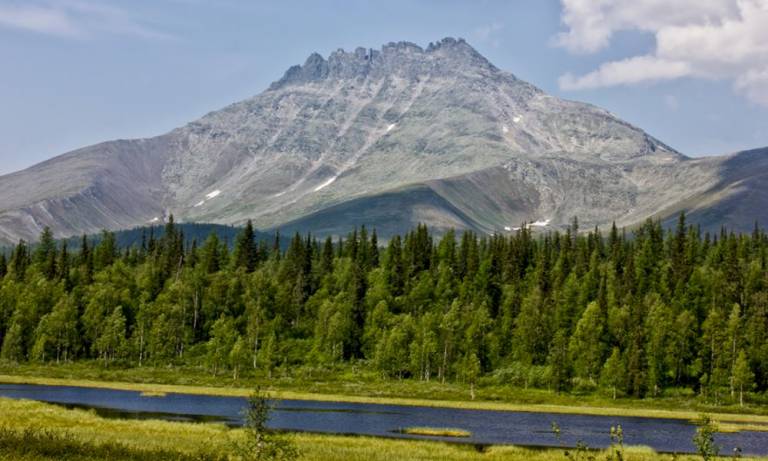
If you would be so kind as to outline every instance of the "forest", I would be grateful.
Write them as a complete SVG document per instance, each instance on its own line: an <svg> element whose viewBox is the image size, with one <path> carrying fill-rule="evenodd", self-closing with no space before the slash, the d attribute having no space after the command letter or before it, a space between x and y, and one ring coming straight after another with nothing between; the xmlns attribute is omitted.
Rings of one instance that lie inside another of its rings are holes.
<svg viewBox="0 0 768 461"><path fill-rule="evenodd" d="M670 390L687 390L712 403L742 403L768 389L768 237L756 224L753 234L703 234L682 215L670 230L651 220L631 231L616 229L582 231L576 218L566 230L535 234L527 228L504 235L447 232L439 238L422 225L380 246L375 230L356 229L343 239L315 239L310 235L276 236L273 241L258 240L250 222L229 242L212 233L203 241L187 238L171 217L162 234L144 231L140 243L121 249L112 233L104 231L96 242L85 235L77 246L57 241L47 228L33 247L22 241L0 257L0 359L9 363L90 361L106 368L194 364L215 375L271 377L278 370L309 365L356 364L379 373L382 378L465 383L473 388L478 379L492 377L505 385L549 389L557 392L600 391L615 398L659 396Z"/></svg>

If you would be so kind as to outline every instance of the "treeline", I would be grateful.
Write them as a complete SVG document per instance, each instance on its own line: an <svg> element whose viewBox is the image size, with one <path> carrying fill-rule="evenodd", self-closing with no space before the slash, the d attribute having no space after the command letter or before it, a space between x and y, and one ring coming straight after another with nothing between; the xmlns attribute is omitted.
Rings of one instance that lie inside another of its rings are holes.
<svg viewBox="0 0 768 461"><path fill-rule="evenodd" d="M257 241L249 222L231 248L212 233L204 242L187 241L171 219L160 239L146 234L139 245L120 250L109 231L93 246L85 236L77 251L70 251L46 230L33 251L21 241L7 258L0 255L0 358L9 361L71 361L85 358L127 365L204 364L213 373L270 375L276 367L355 362L393 378L466 382L473 386L483 375L511 385L548 388L559 391L601 388L612 395L655 396L670 388L690 388L711 402L737 401L748 393L768 390L768 236L757 228L752 235L702 234L681 215L676 229L666 232L658 222L649 221L628 236L614 226L605 236L597 230L580 233L576 219L567 230L535 237L526 228L511 235L479 236L470 232L434 238L423 225L379 247L375 231L355 230L344 239L322 241L296 234L283 251L278 237L272 242Z"/></svg>

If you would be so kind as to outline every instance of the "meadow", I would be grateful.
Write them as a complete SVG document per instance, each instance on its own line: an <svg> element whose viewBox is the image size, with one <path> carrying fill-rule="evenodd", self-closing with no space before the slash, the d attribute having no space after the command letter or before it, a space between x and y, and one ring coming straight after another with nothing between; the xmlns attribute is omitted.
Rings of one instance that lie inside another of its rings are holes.
<svg viewBox="0 0 768 461"><path fill-rule="evenodd" d="M187 423L150 420L119 420L102 418L89 411L68 409L43 403L0 398L0 412L3 416L0 426L0 461L73 460L81 461L98 459L123 460L239 460L234 446L247 435L243 429L232 429L220 424ZM390 461L394 460L539 461L583 459L593 455L598 459L609 459L610 450L587 452L570 451L568 455L564 449L537 449L507 446L491 446L481 450L469 445L422 441L412 441L378 438L291 433L283 435L295 444L300 453L300 459L311 461L352 460ZM678 456L658 454L645 447L627 447L623 454L625 460L640 461L663 459L688 460L700 459L694 456Z"/></svg>

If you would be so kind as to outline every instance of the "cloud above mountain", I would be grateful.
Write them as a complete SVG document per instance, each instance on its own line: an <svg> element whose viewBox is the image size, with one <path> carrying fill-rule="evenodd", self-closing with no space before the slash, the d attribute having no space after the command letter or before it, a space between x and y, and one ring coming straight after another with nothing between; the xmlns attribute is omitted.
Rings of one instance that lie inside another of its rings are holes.
<svg viewBox="0 0 768 461"><path fill-rule="evenodd" d="M10 2L0 6L0 27L68 38L88 38L104 34L125 35L143 38L171 38L168 34L155 30L139 21L128 11L118 7L97 2L78 0L62 0L40 1L33 0L22 2Z"/></svg>
<svg viewBox="0 0 768 461"><path fill-rule="evenodd" d="M768 107L768 0L677 0L673 2L661 0L562 0L563 9L561 19L567 30L556 37L556 43L572 53L595 53L609 47L616 33L624 31L637 31L652 34L655 38L655 47L650 53L602 63L597 69L582 75L565 74L560 77L559 84L563 90L578 90L676 79L685 77L730 80L736 91L756 103Z"/></svg>

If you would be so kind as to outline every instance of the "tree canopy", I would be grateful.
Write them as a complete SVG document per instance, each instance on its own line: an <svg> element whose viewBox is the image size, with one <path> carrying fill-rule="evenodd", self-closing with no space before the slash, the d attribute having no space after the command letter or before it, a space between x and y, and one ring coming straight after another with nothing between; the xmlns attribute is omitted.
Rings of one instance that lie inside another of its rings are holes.
<svg viewBox="0 0 768 461"><path fill-rule="evenodd" d="M681 216L676 228L666 232L659 222L648 221L628 235L614 226L605 237L597 230L579 232L577 220L567 229L535 235L528 228L505 235L479 236L472 232L434 236L422 225L381 245L374 229L354 229L344 238L318 240L308 235L293 235L284 251L277 236L274 242L258 241L250 221L230 247L213 234L202 243L187 239L171 218L160 238L144 237L140 244L120 249L112 233L104 232L96 244L84 236L79 247L56 241L48 228L34 247L22 242L0 258L0 359L15 361L60 361L89 360L130 365L203 364L215 375L227 369L234 377L256 371L270 376L277 367L356 362L391 378L464 382L474 388L479 378L491 376L504 383L566 391L574 388L603 389L613 397L657 395L672 387L690 388L713 402L742 401L748 393L768 391L768 236L757 228L750 236L723 232L702 235Z"/></svg>

